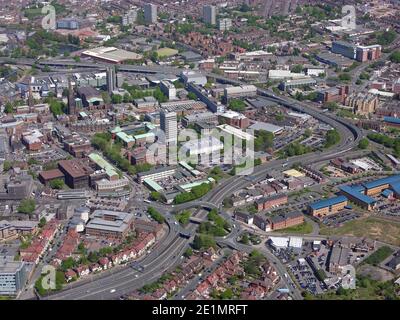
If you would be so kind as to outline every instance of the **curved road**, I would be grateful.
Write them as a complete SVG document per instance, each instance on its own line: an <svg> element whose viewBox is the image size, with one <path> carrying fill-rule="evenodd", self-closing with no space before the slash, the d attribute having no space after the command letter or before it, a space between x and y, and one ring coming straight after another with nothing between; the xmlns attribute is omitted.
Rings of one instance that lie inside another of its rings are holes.
<svg viewBox="0 0 400 320"><path fill-rule="evenodd" d="M179 237L179 227L174 223L169 223L170 231L162 241L144 258L139 263L145 268L141 273L129 267L121 267L108 273L95 276L68 286L63 291L50 295L45 299L113 299L141 287L145 284L156 280L166 271L178 264L183 253L190 241ZM339 144L323 152L312 153L294 157L287 160L276 160L257 166L251 174L246 176L236 176L227 179L199 201L174 207L156 205L165 213L195 206L200 206L220 208L223 200L235 191L264 178L267 172L281 168L285 162L288 167L298 162L305 165L334 158L339 156L350 150L357 145L362 136L361 131L351 123L337 117L321 113L317 110L302 106L292 99L279 97L269 90L259 90L258 93L299 112L304 112L337 129L342 139ZM275 262L281 277L285 275L285 269L269 250L265 248L262 252ZM225 242L232 242L232 238L240 231L240 225L235 223L236 227ZM295 291L294 295L296 299L301 299L299 292ZM192 233L197 226L191 225L188 230ZM169 216L167 220L173 222L173 218Z"/></svg>

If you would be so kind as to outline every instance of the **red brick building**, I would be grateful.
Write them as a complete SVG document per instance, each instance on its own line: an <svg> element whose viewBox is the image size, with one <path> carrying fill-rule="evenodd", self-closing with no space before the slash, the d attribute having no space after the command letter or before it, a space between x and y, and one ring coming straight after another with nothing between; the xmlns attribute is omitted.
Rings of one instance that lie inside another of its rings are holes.
<svg viewBox="0 0 400 320"><path fill-rule="evenodd" d="M302 213L296 212L290 212L292 213L287 213L280 215L275 216L269 219L271 223L271 229L274 230L284 229L293 226L301 224L304 222L304 217Z"/></svg>
<svg viewBox="0 0 400 320"><path fill-rule="evenodd" d="M272 208L280 205L285 204L288 202L288 196L285 194L280 194L269 197L263 198L262 198L256 201L256 206L258 211L268 210Z"/></svg>

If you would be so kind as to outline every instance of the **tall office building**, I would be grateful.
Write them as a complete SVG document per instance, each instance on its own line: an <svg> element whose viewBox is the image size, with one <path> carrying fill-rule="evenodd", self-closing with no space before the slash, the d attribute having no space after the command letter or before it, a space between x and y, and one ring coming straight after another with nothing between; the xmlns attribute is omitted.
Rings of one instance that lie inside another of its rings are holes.
<svg viewBox="0 0 400 320"><path fill-rule="evenodd" d="M295 11L298 4L298 2L306 2L308 1L290 0L260 0L256 1L248 1L248 3L254 5L259 4L260 6L260 14L264 17L270 17L274 15L280 15L285 16Z"/></svg>
<svg viewBox="0 0 400 320"><path fill-rule="evenodd" d="M115 68L113 67L108 67L107 70L107 89L109 94L111 95L116 89L116 75Z"/></svg>
<svg viewBox="0 0 400 320"><path fill-rule="evenodd" d="M157 6L153 4L145 4L144 9L144 14L145 22L149 24L152 24L157 22Z"/></svg>
<svg viewBox="0 0 400 320"><path fill-rule="evenodd" d="M71 79L69 77L68 82L68 114L70 114L71 115L76 114L76 106L74 96L74 90L73 88Z"/></svg>
<svg viewBox="0 0 400 320"><path fill-rule="evenodd" d="M216 7L211 5L207 5L203 6L203 21L208 24L215 25L216 23Z"/></svg>
<svg viewBox="0 0 400 320"><path fill-rule="evenodd" d="M160 113L160 126L161 130L165 133L165 140L166 144L172 144L177 142L177 116L176 112L169 112L163 109Z"/></svg>
<svg viewBox="0 0 400 320"><path fill-rule="evenodd" d="M29 87L28 100L28 104L31 109L34 105L34 99L32 90L32 86L30 84Z"/></svg>

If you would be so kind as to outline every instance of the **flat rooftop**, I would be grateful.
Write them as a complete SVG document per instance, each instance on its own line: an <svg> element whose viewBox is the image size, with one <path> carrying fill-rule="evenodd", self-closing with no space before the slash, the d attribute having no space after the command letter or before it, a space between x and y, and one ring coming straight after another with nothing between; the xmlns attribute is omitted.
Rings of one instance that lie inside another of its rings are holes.
<svg viewBox="0 0 400 320"><path fill-rule="evenodd" d="M348 200L345 196L338 196L333 198L317 201L310 205L310 207L314 210L316 210L328 207L334 205L344 202Z"/></svg>
<svg viewBox="0 0 400 320"><path fill-rule="evenodd" d="M115 63L120 63L127 60L140 60L142 57L142 55L132 52L120 49L113 47L100 47L91 49L82 52L82 55L88 56L88 57L100 59Z"/></svg>

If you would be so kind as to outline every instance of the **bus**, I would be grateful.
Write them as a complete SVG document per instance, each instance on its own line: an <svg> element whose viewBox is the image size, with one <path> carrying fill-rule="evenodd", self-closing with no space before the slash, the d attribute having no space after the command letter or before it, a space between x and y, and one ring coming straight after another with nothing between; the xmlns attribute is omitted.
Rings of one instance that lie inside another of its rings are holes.
<svg viewBox="0 0 400 320"><path fill-rule="evenodd" d="M182 232L182 230L179 234L180 236L184 238L189 239L191 238L191 234L187 232Z"/></svg>

